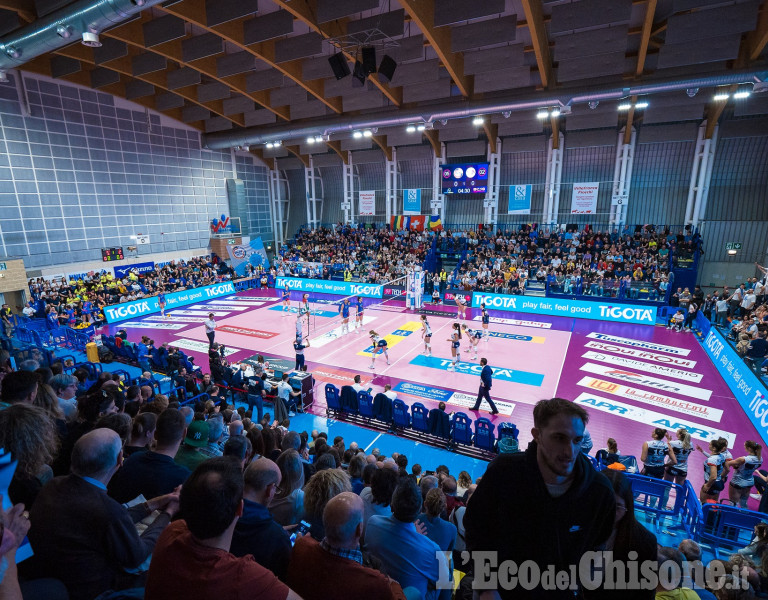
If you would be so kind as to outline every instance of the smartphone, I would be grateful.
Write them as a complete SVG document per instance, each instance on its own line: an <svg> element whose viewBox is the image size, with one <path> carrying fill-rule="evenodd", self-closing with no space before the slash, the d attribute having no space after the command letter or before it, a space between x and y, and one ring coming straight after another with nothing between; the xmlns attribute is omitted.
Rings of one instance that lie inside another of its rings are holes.
<svg viewBox="0 0 768 600"><path fill-rule="evenodd" d="M300 535L304 535L308 534L311 528L311 524L306 521L302 520L298 526L294 530L290 537L290 541L292 546L294 545L296 540Z"/></svg>

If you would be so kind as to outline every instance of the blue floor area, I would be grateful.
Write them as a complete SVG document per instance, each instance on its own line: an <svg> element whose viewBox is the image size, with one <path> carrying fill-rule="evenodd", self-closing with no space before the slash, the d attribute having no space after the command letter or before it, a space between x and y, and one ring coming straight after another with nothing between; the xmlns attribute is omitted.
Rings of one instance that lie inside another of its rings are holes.
<svg viewBox="0 0 768 600"><path fill-rule="evenodd" d="M446 465L455 477L463 470L468 472L473 480L483 475L489 463L485 461L458 454L448 450L438 448L394 435L370 430L333 419L310 414L299 414L291 418L291 430L310 432L314 429L327 432L330 443L337 436L343 436L347 448L353 440L368 453L377 447L383 455L390 456L394 452L407 455L409 462L408 471L412 465L417 463L422 466L422 471L433 471L439 465Z"/></svg>

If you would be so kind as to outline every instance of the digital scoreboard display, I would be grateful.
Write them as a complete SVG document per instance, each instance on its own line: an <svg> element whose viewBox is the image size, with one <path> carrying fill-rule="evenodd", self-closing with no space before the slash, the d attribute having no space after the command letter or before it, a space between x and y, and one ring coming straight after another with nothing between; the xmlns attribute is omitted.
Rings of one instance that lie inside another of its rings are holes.
<svg viewBox="0 0 768 600"><path fill-rule="evenodd" d="M468 194L483 195L487 193L489 163L472 163L470 164L448 164L440 166L441 174L441 186L443 194Z"/></svg>
<svg viewBox="0 0 768 600"><path fill-rule="evenodd" d="M124 259L123 251L123 247L116 247L112 248L102 248L102 258L104 262L115 261Z"/></svg>

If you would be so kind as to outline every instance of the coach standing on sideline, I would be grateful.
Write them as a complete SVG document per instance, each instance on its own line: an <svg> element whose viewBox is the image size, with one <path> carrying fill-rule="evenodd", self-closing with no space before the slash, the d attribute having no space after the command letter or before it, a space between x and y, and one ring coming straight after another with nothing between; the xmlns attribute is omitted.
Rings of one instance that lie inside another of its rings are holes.
<svg viewBox="0 0 768 600"><path fill-rule="evenodd" d="M213 347L215 335L216 324L214 318L214 313L209 313L208 318L203 323L205 327L205 331L209 341L209 349Z"/></svg>
<svg viewBox="0 0 768 600"><path fill-rule="evenodd" d="M497 408L490 396L489 392L492 386L492 369L487 363L487 359L484 357L480 359L480 363L483 367L480 375L481 379L477 399L475 404L471 410L475 411L479 411L483 399L485 399L489 404L491 408L491 414L494 415L499 414Z"/></svg>

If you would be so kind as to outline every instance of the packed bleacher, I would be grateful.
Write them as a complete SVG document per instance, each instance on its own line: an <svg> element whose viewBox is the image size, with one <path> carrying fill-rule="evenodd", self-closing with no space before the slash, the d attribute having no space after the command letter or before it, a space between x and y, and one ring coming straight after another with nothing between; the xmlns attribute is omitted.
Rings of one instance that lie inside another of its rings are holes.
<svg viewBox="0 0 768 600"><path fill-rule="evenodd" d="M403 277L411 266L422 264L428 251L429 237L427 233L401 230L395 231L385 228L355 228L339 224L335 228L301 229L292 242L280 249L280 259L277 265L277 275L323 279L329 279L334 275L375 283L380 283Z"/></svg>
<svg viewBox="0 0 768 600"><path fill-rule="evenodd" d="M122 376L63 361L44 367L29 357L13 369L8 352L0 351L0 446L16 463L7 491L10 503L4 510L2 545L5 570L0 586L0 597L25 599L208 598L218 592L222 597L295 598L473 598L473 581L484 577L466 557L466 550L495 550L511 558L526 557L542 565L559 559L547 551L551 521L554 513L568 526L574 509L591 515L583 537L560 557L567 564L583 550L604 548L625 559L633 551L639 559L680 566L701 564L702 544L729 557L708 562L706 576L678 580L669 591L661 587L629 594L638 598L751 598L756 590L768 590L768 530L760 523L764 515L721 504L699 504L682 467L696 454L687 432L658 430L643 447L627 454L613 438L594 454L584 409L557 399L540 402L532 411L539 434L524 451L515 444L502 444L500 456L474 481L468 472L453 473L444 465L420 465L418 456L363 450L355 440L293 429L290 418L274 419L275 413L255 414L251 403L235 389L219 390L209 374L189 376L179 368L174 374L173 393L161 393L151 371L130 382ZM730 500L739 505L752 489L752 476L764 492L768 473L760 468L760 446L748 441L745 456L728 453L723 440L712 440L702 459L710 474L700 492L703 501L725 495L718 483L749 478L749 488ZM552 452L548 435L562 435L563 426L572 438L571 477L552 482L544 469L550 507L535 509L544 488L533 473L563 459L560 449L543 462L540 453ZM662 527L676 528L680 547L658 547L656 538ZM617 592L582 589L584 598L608 598ZM725 583L736 583L741 596L724 595ZM30 546L34 555L15 565L16 553L25 554ZM522 536L510 547L511 530ZM645 475L638 475L637 453Z"/></svg>
<svg viewBox="0 0 768 600"><path fill-rule="evenodd" d="M124 278L118 278L105 270L80 277L67 279L63 277L50 280L40 277L28 281L30 300L22 310L24 317L46 319L51 329L62 325L75 326L85 323L100 323L104 321L103 312L104 307L160 294L184 290L236 279L237 275L231 267L214 254L182 260L173 261L146 272L130 271ZM256 270L249 264L245 276L249 278L257 275Z"/></svg>
<svg viewBox="0 0 768 600"><path fill-rule="evenodd" d="M383 282L404 275L411 263L429 267L424 261L432 246L437 253L455 253L461 260L449 273L442 273L438 262L425 290L429 294L442 282L441 294L446 289L516 294L524 294L533 281L545 286L549 293L558 294L657 300L666 299L672 267L692 265L702 249L700 236L687 229L676 232L648 225L609 232L595 231L588 226L582 229L551 230L534 225L524 225L512 230L480 228L466 231L445 230L422 232L344 226L340 224L333 228L303 229L280 252L279 275L329 279L335 275L373 282Z"/></svg>

